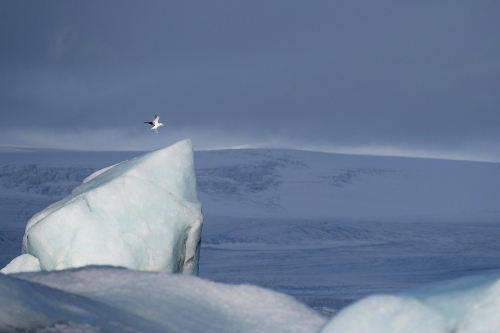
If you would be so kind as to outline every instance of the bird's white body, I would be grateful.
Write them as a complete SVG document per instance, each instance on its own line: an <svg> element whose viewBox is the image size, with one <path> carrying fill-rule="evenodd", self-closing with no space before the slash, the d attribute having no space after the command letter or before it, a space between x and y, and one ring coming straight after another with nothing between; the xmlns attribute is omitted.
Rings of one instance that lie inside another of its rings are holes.
<svg viewBox="0 0 500 333"><path fill-rule="evenodd" d="M158 133L157 129L161 126L165 126L163 124L159 122L160 117L156 113L154 120L151 122L144 122L151 125L153 125L152 126L151 130L155 130L156 133Z"/></svg>

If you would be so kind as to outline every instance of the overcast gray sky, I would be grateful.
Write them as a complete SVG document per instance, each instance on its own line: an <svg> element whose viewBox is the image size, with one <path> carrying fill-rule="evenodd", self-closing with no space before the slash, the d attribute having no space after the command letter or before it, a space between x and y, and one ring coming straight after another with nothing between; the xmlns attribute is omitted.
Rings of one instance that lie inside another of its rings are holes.
<svg viewBox="0 0 500 333"><path fill-rule="evenodd" d="M234 1L45 1L1 0L0 8L0 144L94 150L152 150L190 136L196 149L232 147L281 147L342 152L442 157L500 161L500 1L291 1ZM165 125L157 135L142 122L151 120L157 112Z"/></svg>

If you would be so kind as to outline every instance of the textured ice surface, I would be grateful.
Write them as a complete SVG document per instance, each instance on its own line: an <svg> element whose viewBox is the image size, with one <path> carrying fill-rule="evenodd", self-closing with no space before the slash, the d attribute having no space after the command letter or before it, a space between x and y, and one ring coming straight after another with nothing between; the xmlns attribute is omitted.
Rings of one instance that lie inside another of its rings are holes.
<svg viewBox="0 0 500 333"><path fill-rule="evenodd" d="M121 266L133 269L168 272L197 273L198 267L200 236L202 220L201 206L197 198L192 146L188 139L173 145L118 164L90 176L68 196L34 215L28 222L23 240L23 253L39 258L41 270L65 269L95 264ZM18 265L19 260L15 262L17 271L23 268ZM2 272L10 273L9 264ZM33 269L31 264L26 270Z"/></svg>
<svg viewBox="0 0 500 333"><path fill-rule="evenodd" d="M20 274L15 276L0 275L0 331L4 332L31 331L35 329L46 332L75 332L79 329L85 332L221 332L274 332L316 332L326 320L312 310L286 295L250 285L229 285L218 283L187 275L160 274L151 272L144 272L115 268L94 266L71 270Z"/></svg>
<svg viewBox="0 0 500 333"><path fill-rule="evenodd" d="M393 296L372 296L358 302L343 310L326 324L320 333L416 333L424 332L429 333L495 333L500 332L500 275L494 275L473 276L426 286Z"/></svg>

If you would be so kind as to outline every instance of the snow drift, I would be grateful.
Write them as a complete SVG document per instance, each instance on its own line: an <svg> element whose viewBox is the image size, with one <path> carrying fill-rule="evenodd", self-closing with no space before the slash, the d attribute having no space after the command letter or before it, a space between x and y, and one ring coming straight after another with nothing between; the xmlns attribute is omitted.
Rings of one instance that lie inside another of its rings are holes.
<svg viewBox="0 0 500 333"><path fill-rule="evenodd" d="M202 222L201 205L197 198L192 145L190 140L184 140L173 145L135 158L98 171L88 177L67 197L49 206L35 215L28 221L23 240L23 255L16 258L1 271L4 273L43 270L56 270L93 265L104 265L121 266L132 269L176 273L197 274Z"/></svg>

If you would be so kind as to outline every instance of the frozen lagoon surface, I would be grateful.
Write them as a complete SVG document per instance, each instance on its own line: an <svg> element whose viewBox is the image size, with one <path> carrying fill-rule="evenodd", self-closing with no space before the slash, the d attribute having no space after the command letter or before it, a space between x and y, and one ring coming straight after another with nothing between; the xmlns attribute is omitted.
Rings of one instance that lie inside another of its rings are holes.
<svg viewBox="0 0 500 333"><path fill-rule="evenodd" d="M195 158L199 196L204 208L205 223L203 232L200 276L228 283L252 283L290 294L307 304L328 314L344 306L373 293L392 293L431 282L497 271L500 267L500 248L497 243L500 236L500 164L407 158L345 155L286 150L235 150L198 152Z"/></svg>
<svg viewBox="0 0 500 333"><path fill-rule="evenodd" d="M230 150L195 152L195 165L199 198L203 205L204 222L199 277L219 282L252 284L288 294L328 316L349 304L371 294L394 293L436 281L497 272L500 265L499 228L500 168L499 163L485 163L423 159L343 155L285 150ZM0 155L0 268L20 254L23 232L27 221L33 214L66 195L93 171L135 156L141 153L11 152Z"/></svg>

